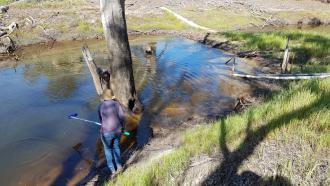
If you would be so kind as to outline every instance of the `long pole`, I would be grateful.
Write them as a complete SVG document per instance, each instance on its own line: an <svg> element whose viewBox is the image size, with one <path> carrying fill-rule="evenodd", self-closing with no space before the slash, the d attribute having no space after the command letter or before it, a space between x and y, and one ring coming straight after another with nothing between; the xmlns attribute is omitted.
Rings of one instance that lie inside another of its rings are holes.
<svg viewBox="0 0 330 186"><path fill-rule="evenodd" d="M95 124L101 126L101 123L100 123L93 121L81 118L72 116L71 115L70 119L74 119L86 122Z"/></svg>
<svg viewBox="0 0 330 186"><path fill-rule="evenodd" d="M93 121L81 118L79 118L77 113L73 114L72 114L67 117L70 119L74 119L82 121L89 123L91 123L96 125L101 126L101 123L100 123ZM130 136L130 132L126 131L125 131L121 133L125 135L127 136Z"/></svg>

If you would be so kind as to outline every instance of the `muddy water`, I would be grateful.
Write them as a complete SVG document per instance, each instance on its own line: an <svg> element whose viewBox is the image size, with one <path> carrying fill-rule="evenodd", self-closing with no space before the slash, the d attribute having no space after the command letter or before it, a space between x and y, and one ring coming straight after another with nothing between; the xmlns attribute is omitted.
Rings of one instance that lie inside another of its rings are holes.
<svg viewBox="0 0 330 186"><path fill-rule="evenodd" d="M91 169L91 165L96 153L96 143L99 133L98 127L76 121L68 120L67 115L76 112L82 117L97 121L97 114L96 109L99 103L88 69L81 59L80 47L85 43L77 42L56 44L52 49L42 45L25 48L22 52L23 56L19 62L7 60L0 63L0 171L0 185L72 185L77 183L85 177ZM183 122L192 119L213 118L233 108L234 102L237 97L251 91L251 86L229 76L230 67L223 64L230 57L221 51L207 47L195 42L177 38L137 38L131 40L131 44L136 85L140 98L146 109L137 132L138 144L144 144L151 134L150 126L157 128L174 128ZM107 61L105 46L102 41L91 41L87 44L95 52L96 62L105 65ZM150 42L156 49L155 55L145 56L143 52L143 45ZM253 71L253 66L239 61L238 70L248 72Z"/></svg>

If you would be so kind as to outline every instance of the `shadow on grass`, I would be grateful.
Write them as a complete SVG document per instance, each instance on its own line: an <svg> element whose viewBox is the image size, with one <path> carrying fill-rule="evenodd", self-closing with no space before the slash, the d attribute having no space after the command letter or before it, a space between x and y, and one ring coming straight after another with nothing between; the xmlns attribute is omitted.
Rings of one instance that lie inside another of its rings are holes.
<svg viewBox="0 0 330 186"><path fill-rule="evenodd" d="M268 134L274 130L289 124L293 120L300 120L308 117L312 114L327 106L327 101L330 100L330 94L327 92L317 100L309 105L303 107L289 113L285 113L263 125L255 130L251 130L251 125L254 123L253 112L249 112L247 127L245 132L246 136L243 141L236 150L230 151L227 145L226 138L227 132L225 119L221 120L219 145L220 143L220 150L223 155L223 160L213 173L204 181L203 185L292 185L288 179L279 175L276 175L272 177L263 177L251 171L244 171L243 173L239 173L239 168L243 163L246 160L251 156L258 145L266 138ZM315 87L314 91L319 91L319 87Z"/></svg>

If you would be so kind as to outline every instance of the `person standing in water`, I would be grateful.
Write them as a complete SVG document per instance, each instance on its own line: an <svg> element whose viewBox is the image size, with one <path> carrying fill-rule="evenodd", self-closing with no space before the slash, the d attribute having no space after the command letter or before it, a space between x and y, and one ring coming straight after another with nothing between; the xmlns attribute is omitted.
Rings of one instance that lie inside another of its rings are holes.
<svg viewBox="0 0 330 186"><path fill-rule="evenodd" d="M121 159L120 144L121 133L124 131L124 127L125 117L124 108L120 104L115 98L112 91L109 88L103 91L102 97L102 102L99 107L99 116L101 124L101 138L104 148L105 155L107 163L107 166L113 175L114 174L122 170L123 164Z"/></svg>

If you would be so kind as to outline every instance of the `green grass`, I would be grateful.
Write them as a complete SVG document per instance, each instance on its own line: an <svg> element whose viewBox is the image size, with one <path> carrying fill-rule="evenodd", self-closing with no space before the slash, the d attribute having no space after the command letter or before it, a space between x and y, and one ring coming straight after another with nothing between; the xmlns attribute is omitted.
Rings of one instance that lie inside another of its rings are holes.
<svg viewBox="0 0 330 186"><path fill-rule="evenodd" d="M79 32L81 32L85 33L90 31L91 29L90 25L87 21L83 20L82 19L79 23L77 28Z"/></svg>
<svg viewBox="0 0 330 186"><path fill-rule="evenodd" d="M235 114L222 119L212 124L199 126L188 130L182 134L182 146L159 159L129 168L115 180L108 183L105 185L174 185L189 164L191 158L204 154L214 155L216 153L221 153L225 156L223 162L230 162L230 157L235 157L239 154L243 154L243 158L237 160L237 166L232 169L237 175L238 167L242 165L243 161L253 155L254 151L261 142L269 140L275 140L280 146L291 145L301 150L301 156L290 159L285 159L281 162L283 167L280 175L294 181L298 173L301 178L295 181L301 184L311 184L314 168L318 164L320 157L330 157L330 79L324 79L322 80L309 80L292 82L285 88L278 92L274 93L265 99L264 103L251 107L239 114ZM317 44L311 44L312 46L307 49L314 51L313 47L323 48L325 52L309 52L310 58L320 58L328 56L328 51L321 45L328 45L328 36L322 36L315 34L295 32L297 33L288 33L281 32L277 33L262 33L256 34L234 33L228 33L224 35L229 38L234 40L245 41L243 47L252 49L275 50L282 49L285 43L285 38L289 35L294 41L317 42L322 41ZM296 52L308 44L298 44L294 44ZM269 180L268 176L261 180ZM329 64L325 63L327 69ZM315 65L312 62L310 66Z"/></svg>
<svg viewBox="0 0 330 186"><path fill-rule="evenodd" d="M126 186L139 185L148 186L161 184L162 185L175 185L175 180L173 179L180 175L182 170L186 168L188 164L190 156L188 150L181 148L175 151L168 154L157 160L155 160L146 165L136 168L131 169L122 174L117 177L116 182L110 182L106 185L119 185Z"/></svg>
<svg viewBox="0 0 330 186"><path fill-rule="evenodd" d="M13 0L0 0L0 5L2 6L3 5L7 5L15 1Z"/></svg>
<svg viewBox="0 0 330 186"><path fill-rule="evenodd" d="M274 58L281 58L283 54L281 51L285 48L287 38L289 37L290 39L291 61L295 66L294 70L297 72L326 72L330 70L329 66L330 64L330 37L329 33L320 35L311 31L284 31L280 32L275 32L253 33L243 33L237 32L225 33L224 35L220 35L220 37L224 36L232 41L237 41L241 43L243 50L258 50L263 51L268 50L272 52Z"/></svg>
<svg viewBox="0 0 330 186"><path fill-rule="evenodd" d="M291 143L294 139L298 138L308 146L313 146L314 149L313 154L307 154L307 156L312 157L325 149L328 156L330 155L329 149L330 143L330 107L329 103L330 97L330 79L325 80L303 81L291 84L290 87L271 97L264 103L258 106L253 107L240 114L230 116L215 123L205 126L201 126L191 129L184 133L182 147L167 155L160 159L142 167L141 166L129 168L126 172L120 175L117 180L107 185L172 185L171 177L175 179L178 174L182 173L189 163L190 157L197 156L203 154L212 154L219 151L224 144L229 149L233 149L233 153L240 150L250 142L254 141L258 143L265 140L274 139L282 140L282 136L286 136L285 143ZM304 173L310 172L312 168L307 163L313 164L318 160L310 158L305 158L298 161L305 161L301 168ZM290 177L289 173L283 176Z"/></svg>

